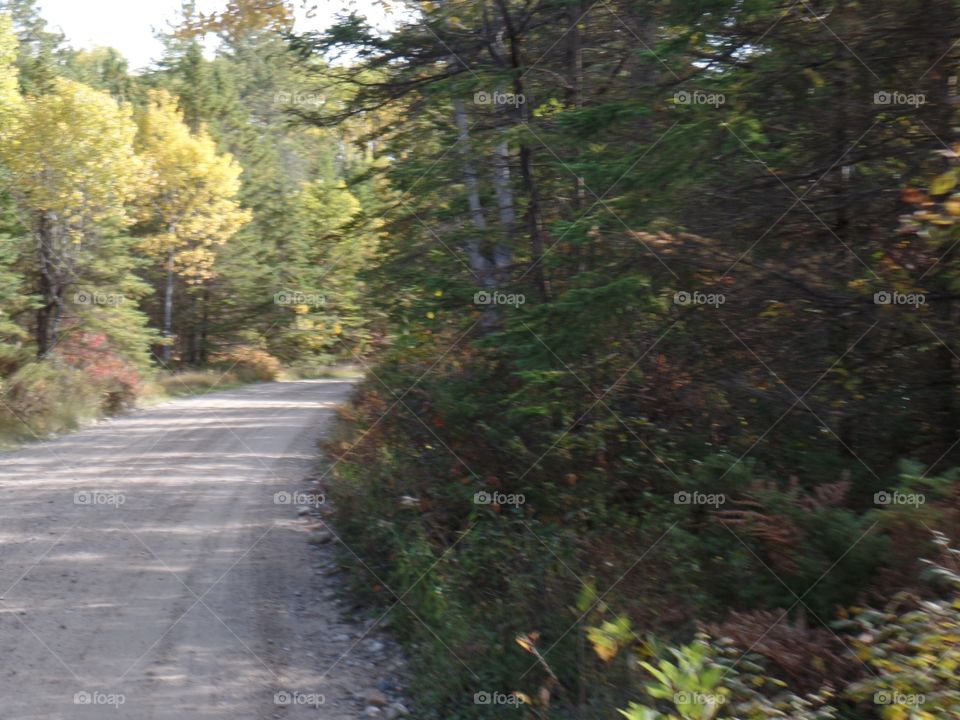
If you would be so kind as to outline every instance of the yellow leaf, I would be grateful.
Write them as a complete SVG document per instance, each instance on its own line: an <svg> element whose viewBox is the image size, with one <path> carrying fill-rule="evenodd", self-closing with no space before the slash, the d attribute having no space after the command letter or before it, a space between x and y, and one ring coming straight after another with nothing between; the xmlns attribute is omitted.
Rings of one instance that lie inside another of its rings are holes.
<svg viewBox="0 0 960 720"><path fill-rule="evenodd" d="M619 647L617 642L599 628L588 628L587 635L593 647L594 652L605 662L611 661L617 654Z"/></svg>
<svg viewBox="0 0 960 720"><path fill-rule="evenodd" d="M934 195L940 195L950 191L957 185L957 176L955 171L948 171L933 180L930 187L930 193Z"/></svg>
<svg viewBox="0 0 960 720"><path fill-rule="evenodd" d="M512 695L523 703L529 705L533 705L532 699L526 694L519 691L513 691Z"/></svg>
<svg viewBox="0 0 960 720"><path fill-rule="evenodd" d="M540 638L540 633L536 632L533 632L526 635L517 635L517 644L529 653L535 653L534 643L536 643Z"/></svg>

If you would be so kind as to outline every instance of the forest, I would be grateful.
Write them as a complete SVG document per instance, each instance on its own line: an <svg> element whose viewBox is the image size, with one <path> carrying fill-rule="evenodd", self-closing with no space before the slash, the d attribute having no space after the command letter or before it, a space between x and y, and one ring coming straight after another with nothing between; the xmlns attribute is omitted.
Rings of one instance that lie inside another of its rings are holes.
<svg viewBox="0 0 960 720"><path fill-rule="evenodd" d="M147 71L134 73L113 49L75 50L48 25L34 0L0 0L0 440L12 443L44 438L158 398L251 382L320 377L348 366L364 372L322 448L320 478L331 500L352 598L403 643L417 717L451 720L491 717L655 720L812 719L950 720L960 718L960 92L960 4L954 0L396 0L389 32L346 10L326 30L298 31L291 2L231 0L221 12L202 13L188 0L163 36L164 55Z"/></svg>

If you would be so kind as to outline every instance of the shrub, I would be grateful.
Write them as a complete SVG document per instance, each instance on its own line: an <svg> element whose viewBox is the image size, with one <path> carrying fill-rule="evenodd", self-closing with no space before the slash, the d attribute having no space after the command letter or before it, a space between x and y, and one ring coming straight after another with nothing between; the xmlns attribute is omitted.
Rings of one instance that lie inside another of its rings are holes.
<svg viewBox="0 0 960 720"><path fill-rule="evenodd" d="M361 384L327 448L336 465L330 492L343 542L364 561L356 580L374 598L368 567L387 585L405 590L404 602L426 626L399 615L394 625L409 645L417 682L415 690L425 716L455 720L490 716L490 708L463 703L467 688L524 692L559 716L576 708L578 718L609 717L610 708L627 706L636 686L625 663L600 660L588 649L615 636L618 625L596 608L577 605L584 586L609 590L604 597L639 632L685 643L697 627L712 626L729 639L730 653L752 649L750 663L736 666L743 685L758 681L768 690L756 696L730 685L731 698L746 708L737 717L830 717L823 690L827 680L837 689L862 678L863 666L835 636L803 619L836 619L836 610L903 587L915 577L918 551L890 552L892 522L914 532L921 521L940 522L937 514L913 516L870 502L879 486L861 472L836 465L832 452L807 453L806 472L798 475L770 459L741 459L723 447L693 454L634 410L619 419L590 409L592 401L566 373L537 373L509 362L483 362L468 351L451 351L429 366L417 354L423 346L405 346L389 353L376 369L377 378ZM518 653L516 636L539 637L551 671ZM477 492L524 495L521 506L474 503ZM804 611L791 613L789 624L772 622L802 596ZM695 494L723 497L716 503L677 500ZM592 612L601 616L590 634L579 621ZM449 658L468 658L469 673ZM893 586L885 580L893 570L901 581ZM437 342L446 351L452 338ZM653 711L676 712L660 704Z"/></svg>
<svg viewBox="0 0 960 720"><path fill-rule="evenodd" d="M665 656L651 662L642 661L638 664L653 678L642 687L647 698L644 704L633 702L621 714L630 720L709 720L787 718L794 720L826 720L837 717L837 711L829 702L832 692L829 688L801 697L782 687L782 683L766 676L755 665L744 663L738 668L742 658L730 655L724 647L701 635L694 643L677 648L668 648Z"/></svg>
<svg viewBox="0 0 960 720"><path fill-rule="evenodd" d="M99 333L80 332L66 336L58 345L54 354L54 360L84 373L87 382L93 386L100 394L100 406L98 411L112 413L133 406L141 391L142 382L138 372L130 362L112 348L106 335Z"/></svg>
<svg viewBox="0 0 960 720"><path fill-rule="evenodd" d="M851 621L842 623L841 628L857 633L856 648L858 656L873 669L871 676L847 688L847 697L865 704L873 703L885 720L949 718L960 717L960 550L949 548L945 535L935 533L937 544L944 550L941 563L928 562L931 577L947 587L945 597L932 601L921 601L907 593L899 593L883 611L862 610Z"/></svg>
<svg viewBox="0 0 960 720"><path fill-rule="evenodd" d="M279 360L264 350L245 345L241 345L217 354L213 362L228 372L233 372L242 382L267 382L276 380L280 375L282 368Z"/></svg>
<svg viewBox="0 0 960 720"><path fill-rule="evenodd" d="M935 543L943 550L940 562L925 561L932 579L942 586L940 598L924 600L911 593L898 593L883 610L860 609L853 617L836 624L838 629L856 637L850 643L864 671L859 679L835 690L834 686L840 679L832 666L809 647L802 647L804 633L791 629L800 652L806 652L810 666L805 682L819 674L818 688L802 697L795 693L795 687L768 675L766 667L772 658L756 654L757 641L745 653L725 638L717 642L702 633L693 644L650 653L657 659L638 663L648 674L642 703L633 702L620 713L630 720L705 720L785 718L835 718L838 711L832 704L835 694L844 706L844 717L878 717L888 720L933 720L960 716L960 550L950 548L947 537L935 531ZM632 643L628 622L609 622L588 632L597 654L608 660Z"/></svg>
<svg viewBox="0 0 960 720"><path fill-rule="evenodd" d="M66 334L48 359L27 364L0 383L0 436L16 441L43 437L75 429L84 421L130 407L135 403L144 388L139 372L130 360L112 347L105 333L76 332Z"/></svg>
<svg viewBox="0 0 960 720"><path fill-rule="evenodd" d="M95 417L100 413L102 400L99 391L90 385L82 372L73 368L47 362L35 362L24 366L10 377L0 383L0 394L3 398L0 408L0 436L14 440L37 439L76 428L82 421Z"/></svg>

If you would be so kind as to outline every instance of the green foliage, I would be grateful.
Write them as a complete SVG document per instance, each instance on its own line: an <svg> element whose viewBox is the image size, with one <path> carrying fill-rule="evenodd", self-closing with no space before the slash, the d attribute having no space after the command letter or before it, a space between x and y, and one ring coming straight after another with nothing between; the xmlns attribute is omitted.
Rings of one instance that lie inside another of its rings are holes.
<svg viewBox="0 0 960 720"><path fill-rule="evenodd" d="M863 676L835 693L825 688L836 685L836 678L824 677L824 690L801 699L781 682L765 675L761 664L747 654L702 635L693 644L667 650L668 659L639 663L655 680L644 685L648 704L633 703L621 713L630 720L729 718L835 718L839 711L828 703L854 702L858 707L845 710L863 712L850 717L880 717L886 720L930 720L955 716L960 708L960 604L960 551L950 548L947 536L935 533L936 545L942 552L942 560L928 563L932 583L943 592L944 597L917 603L917 598L905 593L892 599L884 611L860 608L852 618L835 624L838 629L854 637L855 652L867 671ZM611 660L605 645L594 648L604 660ZM663 653L655 645L650 652ZM903 605L915 606L903 612Z"/></svg>
<svg viewBox="0 0 960 720"><path fill-rule="evenodd" d="M787 627L761 649L790 660L769 670L762 698L730 685L731 717L815 717L831 713L813 680L834 671L836 684L854 680L848 651L825 628L846 607L917 584L927 530L955 524L958 400L954 333L956 312L956 149L931 137L951 138L957 112L945 77L933 78L930 44L953 63L950 34L960 22L953 6L745 2L613 2L599 9L577 2L490 2L420 2L412 19L384 35L352 16L327 32L293 39L307 63L348 48L361 62L316 73L348 87L338 101L300 114L323 130L377 116L376 138L388 158L381 175L398 201L388 209L373 265L362 274L389 323L387 341L345 421L335 456L349 545L391 586L405 587L393 569L444 557L431 573L451 613L435 614L435 597L412 593L411 606L446 641L480 625L471 644L450 646L492 687L514 688L535 699L530 714L601 718L630 701L629 666L583 652L588 645L624 655L633 631L685 643L698 624L742 621L754 642L779 615ZM457 700L464 679L441 643L404 621L426 705L435 717L484 716ZM514 648L490 625L521 633L540 654L511 679ZM472 494L494 490L527 498L520 507L476 506ZM879 87L911 88L928 100L914 105L885 102ZM891 291L925 293L926 302L910 309L872 296ZM585 584L609 593L598 606L572 614ZM790 673L804 676L804 693L765 692ZM471 612L493 594L504 600L495 622ZM808 669L790 653L792 639L802 648L821 645ZM883 493L926 496L926 504L884 504ZM475 296L495 291L524 301L485 305ZM934 40L926 30L933 17L948 31ZM679 714L678 708L649 702L647 712ZM920 465L903 473L904 457ZM468 571L483 558L485 573Z"/></svg>
<svg viewBox="0 0 960 720"><path fill-rule="evenodd" d="M937 546L942 549L943 561L929 563L931 579L943 589L944 597L917 603L916 599L904 593L894 597L883 611L865 609L837 627L856 635L857 656L872 669L869 676L846 689L849 697L866 705L873 702L883 720L929 720L952 717L960 713L960 550L950 548L946 536L937 534ZM902 611L904 605L914 607Z"/></svg>
<svg viewBox="0 0 960 720"><path fill-rule="evenodd" d="M322 179L304 185L297 199L300 234L287 240L286 249L291 255L281 272L283 287L278 294L284 301L285 314L293 317L284 328L275 334L270 343L278 356L290 362L307 362L316 357L328 362L340 356L364 356L369 350L371 337L365 287L358 275L371 261L376 245L376 235L355 225L363 208L343 182Z"/></svg>
<svg viewBox="0 0 960 720"><path fill-rule="evenodd" d="M737 664L724 657L723 650L704 636L691 644L667 650L672 660L661 659L655 665L645 661L639 664L655 679L644 686L644 691L655 706L632 702L621 714L630 720L727 720L734 718L757 720L788 717L797 720L829 720L838 717L836 709L829 704L831 693L827 690L802 698L777 686L777 682L755 671L737 668Z"/></svg>
<svg viewBox="0 0 960 720"><path fill-rule="evenodd" d="M10 236L0 234L0 379L27 361L29 354L29 335L22 325L16 322L16 316L31 309L32 302L24 293L23 280L16 270L21 250L19 242Z"/></svg>
<svg viewBox="0 0 960 720"><path fill-rule="evenodd" d="M724 668L718 664L709 664L709 648L706 643L701 642L678 649L670 649L675 661L661 660L654 665L648 662L641 662L640 666L645 669L655 678L655 682L645 685L645 691L652 698L669 702L675 706L678 715L663 716L672 720L678 717L688 720L711 720L719 715L722 707L728 700L729 691L721 685L724 675ZM650 709L632 705L630 709L622 714L630 720L650 720L661 716Z"/></svg>

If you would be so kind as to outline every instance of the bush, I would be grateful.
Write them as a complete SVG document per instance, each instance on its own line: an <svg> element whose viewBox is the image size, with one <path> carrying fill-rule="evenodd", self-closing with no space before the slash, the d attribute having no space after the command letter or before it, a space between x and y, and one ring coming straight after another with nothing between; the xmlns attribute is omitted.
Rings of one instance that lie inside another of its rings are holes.
<svg viewBox="0 0 960 720"><path fill-rule="evenodd" d="M638 663L653 681L644 683L643 690L646 697L644 703L630 702L628 709L619 712L629 720L708 720L788 718L792 720L828 720L837 717L837 710L830 703L833 693L828 687L802 697L784 688L781 683L765 675L759 667L735 653L701 635L694 643L677 648L669 648L656 658Z"/></svg>
<svg viewBox="0 0 960 720"><path fill-rule="evenodd" d="M243 382L267 382L277 380L281 374L282 368L280 361L264 350L245 345L241 345L217 354L213 359L215 364L221 367L227 372L233 372Z"/></svg>
<svg viewBox="0 0 960 720"><path fill-rule="evenodd" d="M142 393L144 386L139 373L132 362L113 348L105 333L77 332L65 335L48 359L27 364L0 382L0 395L4 401L0 406L0 437L15 441L41 438L75 429L85 421L133 406Z"/></svg>
<svg viewBox="0 0 960 720"><path fill-rule="evenodd" d="M84 421L99 416L102 406L102 398L99 390L90 385L84 373L76 369L48 362L34 362L23 367L10 377L0 382L0 393L4 401L0 405L0 437L15 440L42 439L50 435L74 429Z"/></svg>
<svg viewBox="0 0 960 720"><path fill-rule="evenodd" d="M100 395L100 405L99 412L113 413L133 406L142 390L142 381L135 367L124 357L112 348L106 334L80 332L66 336L58 345L54 354L54 360L84 373L88 383L94 387Z"/></svg>
<svg viewBox="0 0 960 720"><path fill-rule="evenodd" d="M769 659L730 643L729 639L712 640L703 633L690 645L662 650L652 649L653 660L638 663L646 671L643 702L632 702L620 713L630 720L724 720L729 717L762 720L766 718L835 718L841 706L845 717L878 717L888 720L933 720L960 716L960 550L950 548L947 537L935 531L935 541L943 553L940 562L926 561L941 597L924 601L910 593L898 593L884 610L859 609L853 618L837 623L837 628L851 637L849 653L862 665L859 678L845 685L829 665L807 652L811 674L819 674L818 689L801 697L790 684L769 675ZM609 660L621 647L634 646L628 622L624 621L589 629L596 653Z"/></svg>
<svg viewBox="0 0 960 720"><path fill-rule="evenodd" d="M846 689L849 698L880 710L880 715L887 720L918 718L960 717L960 550L950 548L944 535L936 532L936 541L943 551L942 563L929 563L932 578L947 587L943 598L922 602L908 593L898 594L883 611L862 610L851 621L840 624L841 629L857 633L856 654L873 669L870 676Z"/></svg>
<svg viewBox="0 0 960 720"><path fill-rule="evenodd" d="M545 408L514 419L510 407L530 376L507 375L450 352L437 367L426 367L408 350L377 366L378 379L361 384L327 448L330 458L339 458L329 490L343 541L364 561L355 578L367 599L392 600L372 590L368 567L393 588L408 589L403 601L427 626L398 616L395 628L410 645L418 698L426 716L455 720L489 716L490 708L463 703L471 688L552 695L555 714L577 707L582 718L606 717L634 697L628 670L607 665L582 648L615 629L598 609L578 605L585 586L610 590L605 599L640 633L684 643L698 627L713 627L758 659L771 683L789 683L792 694L742 700L758 706L741 717L770 716L817 717L816 700L827 678L838 688L860 680L864 668L842 641L821 626L843 608L915 583L921 541L897 550L893 538L913 537L924 524L941 524L937 502L952 483L927 476L923 490L932 502L919 514L870 503L875 486L852 470L837 472L825 454L823 472L796 478L771 463L715 452L691 458L670 444L670 437L636 425L646 447L632 448L620 422L604 415L551 439L542 463L531 449L545 446L539 427L551 413L554 394L546 380L529 395ZM538 634L555 678L519 648L515 637ZM519 507L474 503L476 492L524 495ZM601 614L593 637L575 625L582 615ZM677 501L678 495L723 496L716 504ZM804 610L775 625L783 608L793 607L801 596ZM382 388L409 388L396 412L389 412L398 397ZM557 411L561 428L585 413ZM450 661L451 653L468 661L469 671ZM821 625L805 628L807 614Z"/></svg>

